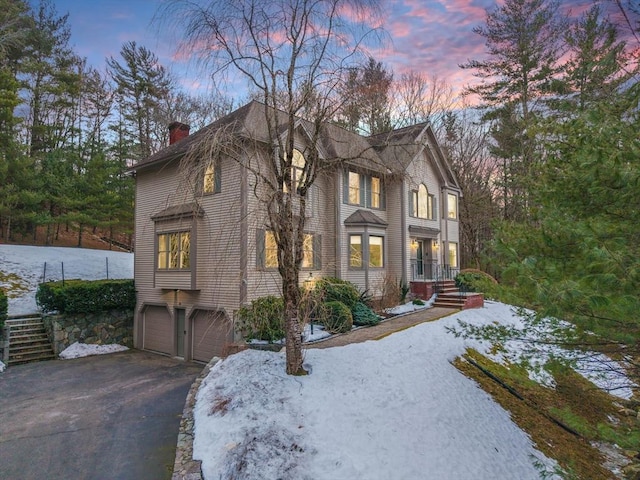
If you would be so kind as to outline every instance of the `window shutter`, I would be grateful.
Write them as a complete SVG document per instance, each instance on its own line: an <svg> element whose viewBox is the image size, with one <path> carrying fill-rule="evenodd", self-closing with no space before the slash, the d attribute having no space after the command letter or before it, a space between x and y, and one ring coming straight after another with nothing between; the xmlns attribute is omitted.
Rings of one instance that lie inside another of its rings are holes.
<svg viewBox="0 0 640 480"><path fill-rule="evenodd" d="M343 169L343 203L347 204L348 203L349 195L349 172L346 168L344 171Z"/></svg>
<svg viewBox="0 0 640 480"><path fill-rule="evenodd" d="M264 268L265 262L265 229L256 229L256 267L261 269Z"/></svg>
<svg viewBox="0 0 640 480"><path fill-rule="evenodd" d="M314 270L320 270L322 267L321 256L322 258L322 236L316 233L313 237L313 266Z"/></svg>
<svg viewBox="0 0 640 480"><path fill-rule="evenodd" d="M437 196L434 195L432 198L433 210L433 219L436 220L438 219L438 213L437 200Z"/></svg>
<svg viewBox="0 0 640 480"><path fill-rule="evenodd" d="M413 191L411 190L409 190L408 195L409 195L409 199L408 203L409 207L409 216L411 217L415 216L413 215L414 209L414 198Z"/></svg>
<svg viewBox="0 0 640 480"><path fill-rule="evenodd" d="M217 161L214 170L214 193L220 193L221 191L221 170L220 161Z"/></svg>
<svg viewBox="0 0 640 480"><path fill-rule="evenodd" d="M360 203L359 201L360 206L365 206L365 176L361 174L359 175L360 185L359 184L360 192Z"/></svg>
<svg viewBox="0 0 640 480"><path fill-rule="evenodd" d="M386 210L386 189L385 184L381 179L380 184L380 207L382 210Z"/></svg>

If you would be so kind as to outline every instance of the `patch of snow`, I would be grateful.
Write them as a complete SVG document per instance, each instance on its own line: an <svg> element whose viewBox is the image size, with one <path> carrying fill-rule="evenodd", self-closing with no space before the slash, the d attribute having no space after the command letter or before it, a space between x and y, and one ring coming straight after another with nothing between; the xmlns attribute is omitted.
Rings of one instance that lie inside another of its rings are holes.
<svg viewBox="0 0 640 480"><path fill-rule="evenodd" d="M391 308L385 309L385 312L391 314L395 315L399 315L416 311L432 307L438 295L434 294L429 300L425 301L423 305L413 304L413 302L408 302L404 304L396 306Z"/></svg>
<svg viewBox="0 0 640 480"><path fill-rule="evenodd" d="M331 336L331 333L330 333L324 329L324 326L315 324L313 326L313 334L312 331L312 327L310 324L306 324L304 329L303 336L304 342L313 342Z"/></svg>
<svg viewBox="0 0 640 480"><path fill-rule="evenodd" d="M515 339L507 341L499 352L492 352L489 344L479 351L494 361L507 365L511 363L521 363L524 359L527 366L529 378L550 388L555 388L555 382L552 375L543 366L553 358L561 358L575 362L574 370L598 387L616 397L624 399L631 399L634 385L626 375L623 365L601 353L569 351L547 341L543 341L533 344L534 340L545 340L549 336L544 322L534 327L527 327L527 340ZM497 322L503 325L512 325L520 330L525 325L515 311L514 307L496 302L485 302L485 306L491 306L491 310L497 312ZM474 321L463 320L473 325Z"/></svg>
<svg viewBox="0 0 640 480"><path fill-rule="evenodd" d="M456 480L465 478L508 479L537 479L540 475L536 462L552 471L555 463L536 450L530 438L511 421L510 415L473 381L462 374L450 363L469 347L483 350L486 346L477 341L457 338L447 330L460 319L478 324L510 320L514 314L508 306L493 303L485 308L463 311L435 322L424 323L379 340L327 349L309 349L305 351L305 367L311 375L300 377L285 375L285 354L250 350L231 356L216 365L204 381L198 393L195 409L194 458L201 460L205 479L232 478L254 479L267 478L328 480L358 478L371 480L395 478L431 478Z"/></svg>
<svg viewBox="0 0 640 480"><path fill-rule="evenodd" d="M128 347L116 344L103 345L87 344L75 342L59 354L60 359L72 359L95 355L108 354L128 350Z"/></svg>
<svg viewBox="0 0 640 480"><path fill-rule="evenodd" d="M6 366L1 360L0 362L0 373L4 372L6 368Z"/></svg>
<svg viewBox="0 0 640 480"><path fill-rule="evenodd" d="M35 296L38 284L42 282L45 271L44 265L46 261L46 281L62 280L63 265L65 279L74 279L95 280L107 278L107 261L110 279L133 278L133 253L79 248L11 245L2 244L0 248L0 271L6 274L15 274L23 280L26 290L8 294L9 315L32 313L37 311Z"/></svg>

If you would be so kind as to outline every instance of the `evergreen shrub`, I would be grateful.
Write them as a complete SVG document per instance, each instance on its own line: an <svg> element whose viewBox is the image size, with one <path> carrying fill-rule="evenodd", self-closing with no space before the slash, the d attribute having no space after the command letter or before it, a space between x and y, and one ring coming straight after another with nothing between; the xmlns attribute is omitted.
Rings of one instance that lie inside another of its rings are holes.
<svg viewBox="0 0 640 480"><path fill-rule="evenodd" d="M124 280L99 280L95 281L77 280L72 280L43 283L39 285L36 294L36 301L39 307L45 312L74 313L89 313L119 309L135 309L136 295L134 281L130 279Z"/></svg>
<svg viewBox="0 0 640 480"><path fill-rule="evenodd" d="M326 277L318 280L315 285L314 289L316 298L321 298L325 302L337 301L342 303L347 306L349 310L353 309L360 300L360 293L355 285L351 282L333 277Z"/></svg>
<svg viewBox="0 0 640 480"><path fill-rule="evenodd" d="M352 310L353 324L357 326L366 326L375 325L380 322L380 318L365 303L359 302L355 306Z"/></svg>
<svg viewBox="0 0 640 480"><path fill-rule="evenodd" d="M348 306L339 301L328 301L325 305L328 311L328 315L325 321L324 325L327 331L331 333L345 333L351 330L353 323L353 316Z"/></svg>
<svg viewBox="0 0 640 480"><path fill-rule="evenodd" d="M272 342L279 340L285 337L284 313L284 303L282 297L270 296L265 296L252 301L250 306L244 306L240 308L238 312L239 328L243 335L247 339L255 339Z"/></svg>

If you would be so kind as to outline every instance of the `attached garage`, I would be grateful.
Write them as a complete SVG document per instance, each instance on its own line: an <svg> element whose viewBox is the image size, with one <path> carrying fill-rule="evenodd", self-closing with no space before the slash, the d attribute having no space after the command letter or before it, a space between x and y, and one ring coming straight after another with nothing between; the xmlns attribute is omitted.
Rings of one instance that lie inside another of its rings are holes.
<svg viewBox="0 0 640 480"><path fill-rule="evenodd" d="M197 361L208 362L215 356L223 356L226 346L233 342L233 325L224 312L207 310L197 310L192 317L192 321L191 358Z"/></svg>
<svg viewBox="0 0 640 480"><path fill-rule="evenodd" d="M142 349L149 350L172 355L173 353L174 331L172 318L167 308L163 306L147 306L143 312L142 333L143 342Z"/></svg>

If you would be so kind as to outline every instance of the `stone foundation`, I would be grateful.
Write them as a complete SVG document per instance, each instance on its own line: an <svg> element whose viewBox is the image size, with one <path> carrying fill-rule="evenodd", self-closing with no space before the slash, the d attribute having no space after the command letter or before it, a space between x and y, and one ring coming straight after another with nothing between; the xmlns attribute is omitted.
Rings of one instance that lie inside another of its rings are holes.
<svg viewBox="0 0 640 480"><path fill-rule="evenodd" d="M71 314L43 315L43 321L54 349L54 353L57 355L72 344L76 342L91 344L118 344L133 348L133 320L134 314L133 310L111 310L111 311L83 314Z"/></svg>

